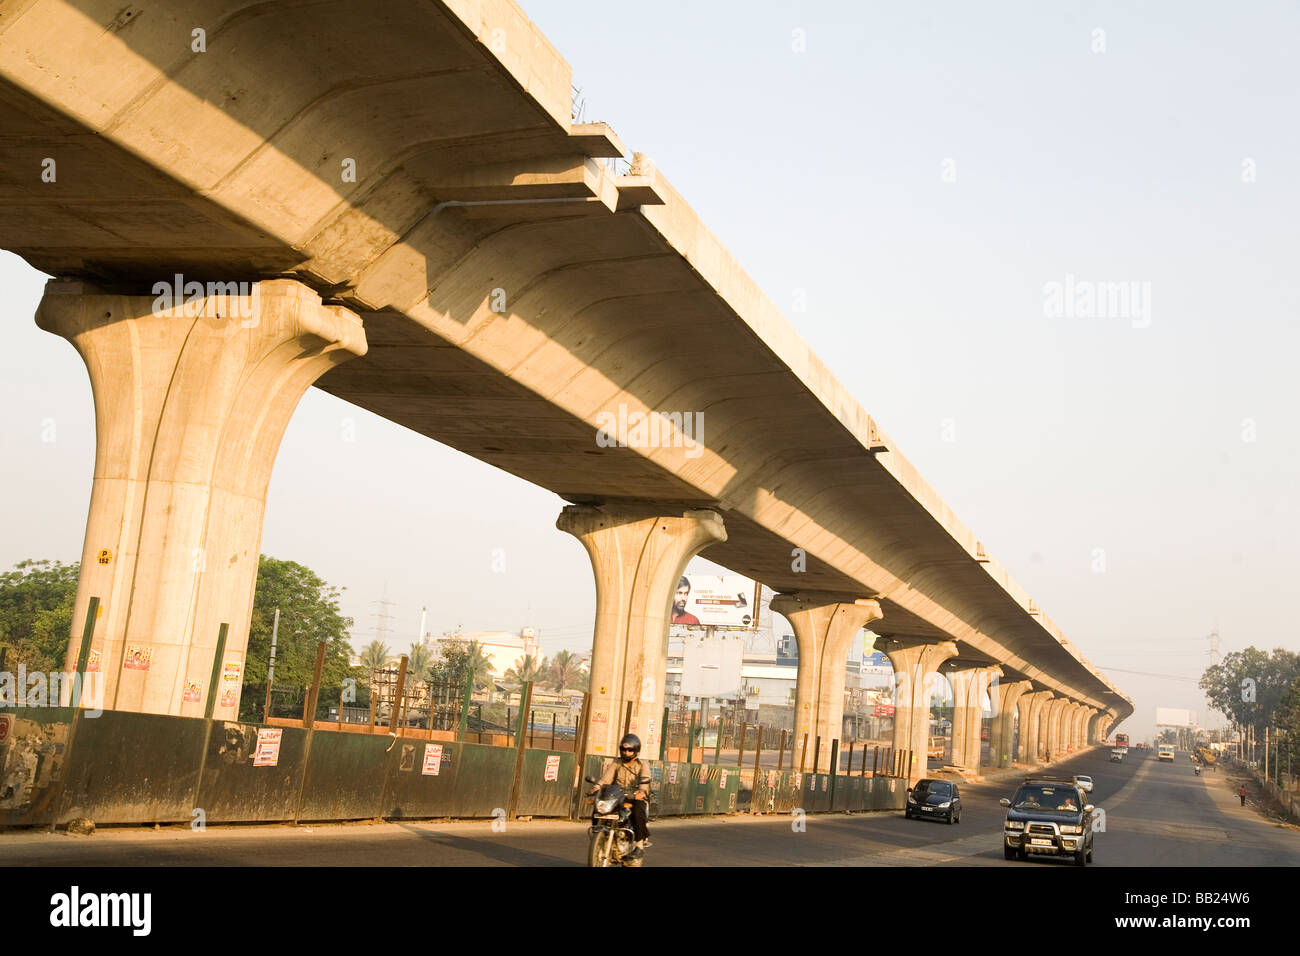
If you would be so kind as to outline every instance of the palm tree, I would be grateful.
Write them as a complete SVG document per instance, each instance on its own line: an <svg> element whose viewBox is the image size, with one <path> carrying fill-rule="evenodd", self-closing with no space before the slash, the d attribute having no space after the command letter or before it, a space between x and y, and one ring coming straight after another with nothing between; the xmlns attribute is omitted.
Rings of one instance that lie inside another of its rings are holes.
<svg viewBox="0 0 1300 956"><path fill-rule="evenodd" d="M490 657L484 654L481 646L477 640L470 640L467 646L467 665L473 677L473 681L476 686L484 686L489 685L493 677L493 665Z"/></svg>
<svg viewBox="0 0 1300 956"><path fill-rule="evenodd" d="M391 661L391 655L387 646L379 641L372 641L360 654L361 665L371 671L382 669Z"/></svg>
<svg viewBox="0 0 1300 956"><path fill-rule="evenodd" d="M427 646L421 642L412 642L408 656L408 674L416 680L426 680L428 671L433 661L432 655Z"/></svg>
<svg viewBox="0 0 1300 956"><path fill-rule="evenodd" d="M517 660L515 666L505 673L504 680L519 684L531 681L536 682L542 678L548 667L548 663L545 659L539 660L538 656L526 656Z"/></svg>
<svg viewBox="0 0 1300 956"><path fill-rule="evenodd" d="M550 662L547 674L549 682L558 694L563 694L566 689L575 689L579 686L584 669L582 660L575 654L567 650L560 650Z"/></svg>

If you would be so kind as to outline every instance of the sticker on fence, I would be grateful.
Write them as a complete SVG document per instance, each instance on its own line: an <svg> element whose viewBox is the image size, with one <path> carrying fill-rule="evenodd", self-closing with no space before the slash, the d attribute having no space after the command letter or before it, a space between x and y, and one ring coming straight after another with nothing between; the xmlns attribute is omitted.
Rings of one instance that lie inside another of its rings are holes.
<svg viewBox="0 0 1300 956"><path fill-rule="evenodd" d="M719 788L725 790L728 778L728 770L724 768L720 772Z"/></svg>
<svg viewBox="0 0 1300 956"><path fill-rule="evenodd" d="M153 650L152 646L129 644L126 648L122 666L124 670L150 671Z"/></svg>
<svg viewBox="0 0 1300 956"><path fill-rule="evenodd" d="M771 788L775 787L777 782L777 771L768 771L767 776L767 786Z"/></svg>
<svg viewBox="0 0 1300 956"><path fill-rule="evenodd" d="M822 786L821 788L824 793L828 790L829 776L822 776Z"/></svg>
<svg viewBox="0 0 1300 956"><path fill-rule="evenodd" d="M201 687L198 681L190 680L186 680L183 697L183 702L201 702Z"/></svg>
<svg viewBox="0 0 1300 956"><path fill-rule="evenodd" d="M704 798L701 796L696 796L696 811L703 811L704 807Z"/></svg>
<svg viewBox="0 0 1300 956"><path fill-rule="evenodd" d="M708 768L702 764L699 769L699 783L703 784L708 782Z"/></svg>
<svg viewBox="0 0 1300 956"><path fill-rule="evenodd" d="M242 663L228 661L223 663L221 682L221 692L219 704L223 708L235 706L240 689L240 681L242 670Z"/></svg>
<svg viewBox="0 0 1300 956"><path fill-rule="evenodd" d="M802 783L802 773L794 773L791 777L791 783L794 789L801 789Z"/></svg>
<svg viewBox="0 0 1300 956"><path fill-rule="evenodd" d="M592 715L592 723L605 723L608 721L605 713L601 711L594 711Z"/></svg>
<svg viewBox="0 0 1300 956"><path fill-rule="evenodd" d="M546 762L544 776L544 782L550 782L558 780L558 776L561 759L559 755L551 755L546 758Z"/></svg>
<svg viewBox="0 0 1300 956"><path fill-rule="evenodd" d="M0 743L3 743L8 737L11 731L13 724L13 715L4 714L0 716Z"/></svg>
<svg viewBox="0 0 1300 956"><path fill-rule="evenodd" d="M101 664L101 655L99 650L92 648L89 653L87 665L87 672L99 672Z"/></svg>
<svg viewBox="0 0 1300 956"><path fill-rule="evenodd" d="M423 762L422 771L422 775L439 775L443 754L443 749L441 744L426 744Z"/></svg>
<svg viewBox="0 0 1300 956"><path fill-rule="evenodd" d="M669 765L669 784L677 784L678 780L678 764L673 763Z"/></svg>
<svg viewBox="0 0 1300 956"><path fill-rule="evenodd" d="M891 793L895 792L896 786L896 778L889 778L889 788Z"/></svg>
<svg viewBox="0 0 1300 956"><path fill-rule="evenodd" d="M282 728L259 728L256 749L253 762L253 766L277 766L282 737Z"/></svg>

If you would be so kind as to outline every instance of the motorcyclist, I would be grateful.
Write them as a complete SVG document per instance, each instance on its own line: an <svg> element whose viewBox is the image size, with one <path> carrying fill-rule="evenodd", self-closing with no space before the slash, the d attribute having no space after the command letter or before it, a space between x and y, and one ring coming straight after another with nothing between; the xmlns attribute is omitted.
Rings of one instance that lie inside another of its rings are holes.
<svg viewBox="0 0 1300 956"><path fill-rule="evenodd" d="M611 763L599 779L598 787L616 783L633 796L631 818L636 846L643 849L651 845L647 825L649 796L651 780L648 767L639 758L641 742L636 735L629 733L622 738L619 745L620 761Z"/></svg>

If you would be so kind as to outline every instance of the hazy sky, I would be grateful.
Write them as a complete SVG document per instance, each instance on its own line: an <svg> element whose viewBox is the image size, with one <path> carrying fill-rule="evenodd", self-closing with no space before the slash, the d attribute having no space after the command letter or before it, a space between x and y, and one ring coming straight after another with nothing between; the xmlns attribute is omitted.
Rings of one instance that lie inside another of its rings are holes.
<svg viewBox="0 0 1300 956"><path fill-rule="evenodd" d="M1300 561L1300 427L1296 365L1299 348L1300 85L1293 52L1300 47L1300 13L1293 4L1066 4L657 3L647 7L527 0L522 5L573 67L588 119L608 121L631 150L645 151L952 508L1067 634L1139 707L1124 729L1150 737L1157 705L1205 710L1194 680L1209 661L1207 635L1218 624L1223 652L1248 646L1300 648L1289 606ZM577 542L554 529L559 498L312 389L289 427L271 483L262 551L304 563L343 587L361 645L387 586L397 647L415 639L422 605L429 608L429 631L540 628L545 651L589 647L595 596L587 557ZM0 359L4 404L0 434L0 567L28 557L79 558L93 461L93 411L86 372L71 346L32 324L43 277L11 255L0 254L7 338ZM1116 314L1099 309L1052 313L1052 295L1094 283L1132 283L1136 297ZM343 419L356 420L356 442L340 441ZM493 549L505 549L505 572L492 571Z"/></svg>

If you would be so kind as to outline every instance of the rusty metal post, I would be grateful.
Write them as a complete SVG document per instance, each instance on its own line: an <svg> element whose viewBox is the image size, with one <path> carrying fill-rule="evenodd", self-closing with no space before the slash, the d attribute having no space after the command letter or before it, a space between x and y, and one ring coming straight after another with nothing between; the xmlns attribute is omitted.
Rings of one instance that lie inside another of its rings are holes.
<svg viewBox="0 0 1300 956"><path fill-rule="evenodd" d="M395 734L398 728L398 721L408 663L408 655L401 655L399 662L398 677L390 717L389 732Z"/></svg>
<svg viewBox="0 0 1300 956"><path fill-rule="evenodd" d="M872 768L872 773L873 779L877 774L879 766L880 752L880 745L875 745Z"/></svg>
<svg viewBox="0 0 1300 956"><path fill-rule="evenodd" d="M556 730L556 723L557 715L555 711L552 711L552 719L551 732L550 747L551 751L555 749Z"/></svg>
<svg viewBox="0 0 1300 956"><path fill-rule="evenodd" d="M466 677L466 686L461 705L455 737L455 741L462 741L467 727L469 709L471 702L474 683L472 670Z"/></svg>
<svg viewBox="0 0 1300 956"><path fill-rule="evenodd" d="M629 699L625 711L625 715L623 727L623 735L625 736L630 733L630 729L633 706L633 700Z"/></svg>
<svg viewBox="0 0 1300 956"><path fill-rule="evenodd" d="M529 722L527 728L528 747L534 747L535 727L535 711L530 708L528 711L529 715ZM523 712L523 708L521 705L521 716Z"/></svg>
<svg viewBox="0 0 1300 956"><path fill-rule="evenodd" d="M747 723L742 721L740 731L737 764L738 767L743 766L743 753L747 728Z"/></svg>
<svg viewBox="0 0 1300 956"><path fill-rule="evenodd" d="M806 761L808 738L808 733L805 733L803 737L799 767L799 773L803 773L806 767Z"/></svg>
<svg viewBox="0 0 1300 956"><path fill-rule="evenodd" d="M519 723L515 737L515 747L516 753L511 791L507 813L508 819L515 819L520 791L522 786L523 770L526 750L525 745L525 730L524 721L529 717L533 681L526 681L522 687L519 714Z"/></svg>
<svg viewBox="0 0 1300 956"><path fill-rule="evenodd" d="M344 704L345 690L345 686L341 685L340 689L339 700L338 723L338 730L342 731L343 723L343 716L342 712Z"/></svg>
<svg viewBox="0 0 1300 956"><path fill-rule="evenodd" d="M830 766L831 777L830 782L830 808L833 812L835 806L836 783L838 774L839 750L839 738L834 738L831 743Z"/></svg>
<svg viewBox="0 0 1300 956"><path fill-rule="evenodd" d="M782 728L778 754L778 763L777 770L779 774L783 769L784 752L785 750L787 739L787 731Z"/></svg>
<svg viewBox="0 0 1300 956"><path fill-rule="evenodd" d="M570 819L577 820L582 807L582 799L585 788L585 782L583 772L585 761L585 747L588 736L589 724L588 715L590 699L590 694L584 694L583 701L577 725L575 727L575 741L574 745L575 763L573 790L573 802L570 814Z"/></svg>
<svg viewBox="0 0 1300 956"><path fill-rule="evenodd" d="M376 723L375 686L372 678L369 695L369 731L372 735L375 731Z"/></svg>
<svg viewBox="0 0 1300 956"><path fill-rule="evenodd" d="M693 761L693 750L695 738L695 711L691 710L691 718L689 726L688 745L688 757L687 762L689 766Z"/></svg>
<svg viewBox="0 0 1300 956"><path fill-rule="evenodd" d="M723 736L723 717L720 709L718 720L718 725L715 737L715 742L714 765L718 765L720 761L720 754Z"/></svg>
<svg viewBox="0 0 1300 956"><path fill-rule="evenodd" d="M815 740L813 772L814 774L818 773L819 766L820 746L821 739L820 735L816 735Z"/></svg>
<svg viewBox="0 0 1300 956"><path fill-rule="evenodd" d="M309 729L314 725L315 716L324 661L327 645L327 641L322 640L318 642L316 660L314 668L312 684L308 695L309 701L306 706L306 711L304 715L304 726Z"/></svg>
<svg viewBox="0 0 1300 956"><path fill-rule="evenodd" d="M910 779L914 763L915 763L915 751L908 751L907 772L907 779Z"/></svg>
<svg viewBox="0 0 1300 956"><path fill-rule="evenodd" d="M482 703L477 706L477 717L479 725L479 728L477 732L477 742L481 744L482 742L483 716L482 718Z"/></svg>
<svg viewBox="0 0 1300 956"><path fill-rule="evenodd" d="M848 753L847 770L847 775L852 776L852 767L856 740L850 742L850 748ZM865 750L864 752L864 758L865 756Z"/></svg>

